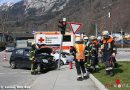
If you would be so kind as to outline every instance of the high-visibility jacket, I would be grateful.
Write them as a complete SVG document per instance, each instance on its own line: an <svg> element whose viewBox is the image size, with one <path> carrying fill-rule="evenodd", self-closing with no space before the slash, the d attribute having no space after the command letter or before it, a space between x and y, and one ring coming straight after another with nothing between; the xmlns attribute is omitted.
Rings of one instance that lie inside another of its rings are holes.
<svg viewBox="0 0 130 90"><path fill-rule="evenodd" d="M95 40L92 42L96 45L98 45L100 43L96 40Z"/></svg>
<svg viewBox="0 0 130 90"><path fill-rule="evenodd" d="M114 43L114 40L110 35L109 38L105 39L104 38L102 42L104 43L101 45L101 49L103 53L103 60L106 61L110 60L110 56L111 57L113 53L116 53L116 47Z"/></svg>
<svg viewBox="0 0 130 90"><path fill-rule="evenodd" d="M113 45L112 45L114 41L112 37L108 37L110 38L107 40L103 38L103 42L102 49L110 50L108 49L113 48ZM106 47L106 45L107 45L107 46Z"/></svg>
<svg viewBox="0 0 130 90"><path fill-rule="evenodd" d="M36 56L35 58L35 53L36 51L35 50L31 50L30 53L29 58L31 61L35 60Z"/></svg>
<svg viewBox="0 0 130 90"><path fill-rule="evenodd" d="M110 43L114 41L112 37L111 37L107 40L103 39L103 43L105 44L106 43Z"/></svg>
<svg viewBox="0 0 130 90"><path fill-rule="evenodd" d="M83 44L75 44L76 54L76 59L79 60L84 60L85 58L85 53L84 55L85 49L85 45Z"/></svg>

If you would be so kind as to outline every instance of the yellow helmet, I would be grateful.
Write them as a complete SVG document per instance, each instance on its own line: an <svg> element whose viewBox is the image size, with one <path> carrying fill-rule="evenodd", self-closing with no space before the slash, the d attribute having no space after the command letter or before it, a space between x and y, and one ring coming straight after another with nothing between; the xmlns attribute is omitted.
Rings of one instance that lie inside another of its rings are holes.
<svg viewBox="0 0 130 90"><path fill-rule="evenodd" d="M109 35L109 32L108 31L104 31L103 30L102 35Z"/></svg>

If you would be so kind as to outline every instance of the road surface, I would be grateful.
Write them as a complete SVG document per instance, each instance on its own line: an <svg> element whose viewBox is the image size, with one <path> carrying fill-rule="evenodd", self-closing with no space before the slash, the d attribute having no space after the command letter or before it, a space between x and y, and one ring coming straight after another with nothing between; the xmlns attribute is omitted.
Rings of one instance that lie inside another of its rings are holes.
<svg viewBox="0 0 130 90"><path fill-rule="evenodd" d="M77 81L77 77L76 70L74 69L70 70L68 66L68 65L63 66L60 71L58 70L56 70L50 71L44 74L36 75L32 75L30 74L30 70L26 69L11 69L9 65L9 61L5 61L8 60L9 60L11 53L9 52L6 53L6 60L4 60L4 56L5 52L0 52L0 90L2 90L2 88L4 88L3 90L6 90L6 88L10 88L7 90L12 90L16 89L16 87L20 86L24 87L24 86L28 86L26 87L31 89L28 90L86 90L98 90L97 86L95 84L91 79L85 80L81 82L79 82ZM26 90L28 89L21 89L21 87L20 88L20 90ZM10 86L12 87L9 87ZM12 88L14 89L11 89Z"/></svg>

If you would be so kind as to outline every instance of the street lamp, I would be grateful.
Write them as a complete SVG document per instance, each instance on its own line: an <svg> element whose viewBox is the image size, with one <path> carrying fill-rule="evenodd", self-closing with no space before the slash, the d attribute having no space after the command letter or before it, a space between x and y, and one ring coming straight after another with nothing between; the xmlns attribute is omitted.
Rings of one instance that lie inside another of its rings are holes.
<svg viewBox="0 0 130 90"><path fill-rule="evenodd" d="M98 26L96 21L95 26L95 36L98 37ZM112 13L108 12L108 17L111 18L111 14ZM107 16L106 14L105 16L101 17L103 18ZM96 20L97 22L100 18L97 20Z"/></svg>

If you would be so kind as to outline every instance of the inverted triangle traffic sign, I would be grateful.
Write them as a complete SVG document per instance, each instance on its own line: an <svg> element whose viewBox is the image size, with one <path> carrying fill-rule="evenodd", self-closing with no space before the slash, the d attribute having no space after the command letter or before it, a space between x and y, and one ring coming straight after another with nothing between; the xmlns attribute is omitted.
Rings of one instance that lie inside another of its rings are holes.
<svg viewBox="0 0 130 90"><path fill-rule="evenodd" d="M82 23L72 22L68 23L70 24L70 28L72 29L74 35L79 29L80 31L81 26L82 28Z"/></svg>

